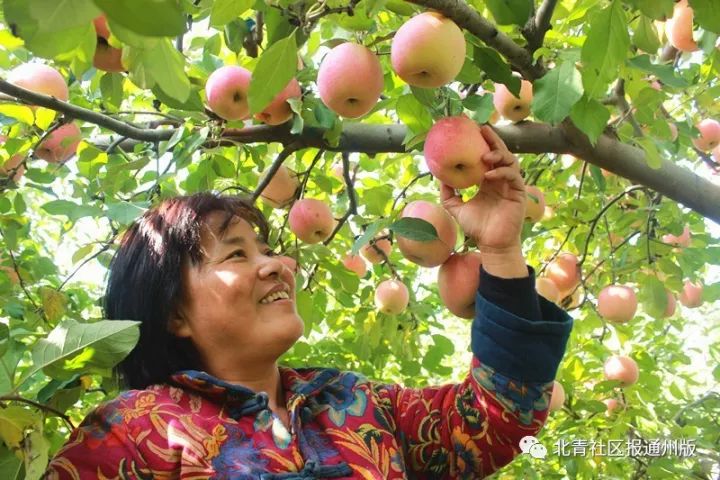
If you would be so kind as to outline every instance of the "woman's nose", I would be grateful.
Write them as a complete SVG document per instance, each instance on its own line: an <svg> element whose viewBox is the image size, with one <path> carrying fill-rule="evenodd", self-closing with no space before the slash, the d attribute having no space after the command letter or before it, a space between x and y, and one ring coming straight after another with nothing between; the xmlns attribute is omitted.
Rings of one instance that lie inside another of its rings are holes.
<svg viewBox="0 0 720 480"><path fill-rule="evenodd" d="M279 276L285 266L280 257L272 256L274 257L265 257L259 271L260 276L263 278L273 275L275 276Z"/></svg>

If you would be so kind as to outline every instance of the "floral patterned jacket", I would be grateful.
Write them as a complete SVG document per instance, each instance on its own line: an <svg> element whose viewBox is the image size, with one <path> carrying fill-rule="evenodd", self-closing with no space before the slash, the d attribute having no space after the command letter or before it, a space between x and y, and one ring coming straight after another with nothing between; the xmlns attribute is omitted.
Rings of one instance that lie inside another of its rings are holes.
<svg viewBox="0 0 720 480"><path fill-rule="evenodd" d="M50 463L45 477L52 479L176 479L293 480L308 479L479 479L508 464L520 452L519 441L524 436L537 434L546 420L552 384L572 326L572 319L555 305L539 297L541 319L523 319L489 302L478 292L472 331L473 362L463 383L414 389L370 381L359 374L327 368L280 369L290 420L289 431L268 407L268 395L226 383L201 371L180 371L166 384L126 392L91 412Z"/></svg>

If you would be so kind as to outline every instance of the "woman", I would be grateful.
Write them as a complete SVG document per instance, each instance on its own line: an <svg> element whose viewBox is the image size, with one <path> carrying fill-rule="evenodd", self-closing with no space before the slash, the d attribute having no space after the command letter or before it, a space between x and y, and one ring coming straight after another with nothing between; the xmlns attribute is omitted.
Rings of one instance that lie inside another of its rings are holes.
<svg viewBox="0 0 720 480"><path fill-rule="evenodd" d="M119 367L130 390L92 411L49 465L48 478L380 479L477 479L509 463L518 453L521 438L538 433L546 418L552 384L573 323L567 313L535 294L533 269L527 266L520 248L525 196L517 160L488 126L481 129L492 150L482 158L490 168L481 192L466 204L446 185L440 185L443 204L484 253L471 344L474 356L469 374L462 383L416 389L370 381L360 375L329 368L293 369L277 365L277 360L304 333L295 305L295 279L283 258L275 255L267 245L268 227L260 212L241 198L203 194L169 199L146 213L128 231L112 262L105 300L107 318L141 320L139 344Z"/></svg>

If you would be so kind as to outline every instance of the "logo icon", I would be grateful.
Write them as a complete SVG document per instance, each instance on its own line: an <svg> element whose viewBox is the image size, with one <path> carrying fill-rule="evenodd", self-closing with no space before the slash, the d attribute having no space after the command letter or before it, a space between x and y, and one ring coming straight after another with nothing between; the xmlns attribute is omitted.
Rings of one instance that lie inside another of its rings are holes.
<svg viewBox="0 0 720 480"><path fill-rule="evenodd" d="M547 451L546 447L539 442L534 436L525 436L520 440L519 445L522 453L528 453L534 458L542 458L544 459L547 455Z"/></svg>

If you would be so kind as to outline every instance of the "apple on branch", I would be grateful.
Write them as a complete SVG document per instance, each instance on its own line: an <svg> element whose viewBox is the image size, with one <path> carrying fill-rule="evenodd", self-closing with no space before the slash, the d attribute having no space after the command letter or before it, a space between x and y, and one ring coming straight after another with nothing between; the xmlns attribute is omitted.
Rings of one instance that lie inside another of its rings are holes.
<svg viewBox="0 0 720 480"><path fill-rule="evenodd" d="M720 145L720 123L712 119L704 119L695 126L700 131L700 136L692 139L694 146L698 149L705 152L712 150Z"/></svg>
<svg viewBox="0 0 720 480"><path fill-rule="evenodd" d="M295 197L299 183L296 174L283 165L281 165L273 176L269 183L261 193L261 198L263 202L275 208L283 208L290 204Z"/></svg>
<svg viewBox="0 0 720 480"><path fill-rule="evenodd" d="M686 280L682 291L680 295L680 303L688 308L695 308L699 307L703 304L703 300L702 296L703 292L703 286L701 282L691 282L690 280Z"/></svg>
<svg viewBox="0 0 720 480"><path fill-rule="evenodd" d="M205 88L206 97L209 108L220 117L226 120L245 120L249 115L248 91L251 78L251 72L244 68L237 66L223 66L214 71L208 78Z"/></svg>
<svg viewBox="0 0 720 480"><path fill-rule="evenodd" d="M631 287L620 285L609 285L602 289L598 297L598 311L601 317L610 322L615 323L626 323L634 317L637 310L638 304L637 298L635 292Z"/></svg>
<svg viewBox="0 0 720 480"><path fill-rule="evenodd" d="M460 189L467 188L474 185L481 185L488 168L482 160L483 155L490 150L477 124L465 115L446 117L439 120L432 126L427 135L424 147L424 155L428 168L432 174L442 182L453 188Z"/></svg>
<svg viewBox="0 0 720 480"><path fill-rule="evenodd" d="M475 314L475 296L479 287L480 269L482 261L481 252L468 252L466 253L454 253L439 267L437 280L439 295L444 305L456 316L469 319L474 318Z"/></svg>
<svg viewBox="0 0 720 480"><path fill-rule="evenodd" d="M51 132L37 147L35 151L36 156L50 163L63 163L70 159L77 151L78 146L81 140L81 132L78 126L74 123L69 123L59 127Z"/></svg>
<svg viewBox="0 0 720 480"><path fill-rule="evenodd" d="M409 302L409 293L407 288L403 282L395 279L389 279L381 282L377 287L375 293L375 302L376 306L380 312L390 315L396 315L402 313L406 308Z"/></svg>
<svg viewBox="0 0 720 480"><path fill-rule="evenodd" d="M256 119L268 125L279 125L284 123L292 118L293 112L287 100L294 98L300 98L302 93L300 86L297 80L293 78L280 93L278 93L267 107L261 112L255 115Z"/></svg>
<svg viewBox="0 0 720 480"><path fill-rule="evenodd" d="M392 248L392 244L389 239L385 238L374 240L364 245L360 249L360 254L369 262L373 264L378 264L383 262L385 258L377 249L378 249L385 254L385 256L389 257Z"/></svg>
<svg viewBox="0 0 720 480"><path fill-rule="evenodd" d="M53 68L46 65L34 63L28 63L19 66L12 70L8 76L8 82L31 91L57 98L58 100L67 101L69 97L69 90L65 80L59 72Z"/></svg>
<svg viewBox="0 0 720 480"><path fill-rule="evenodd" d="M343 258L342 262L345 267L350 270L357 274L358 277L364 277L367 271L367 267L364 260L360 255L356 255L348 254Z"/></svg>
<svg viewBox="0 0 720 480"><path fill-rule="evenodd" d="M546 268L546 276L554 282L563 297L570 293L580 283L580 270L578 264L578 260L576 256L567 252L563 252L554 259Z"/></svg>
<svg viewBox="0 0 720 480"><path fill-rule="evenodd" d="M536 290L539 295L552 302L558 304L561 299L561 295L559 290L555 283L550 279L546 277L537 277L535 284Z"/></svg>
<svg viewBox="0 0 720 480"><path fill-rule="evenodd" d="M619 355L614 355L607 360L604 365L604 375L606 380L615 380L619 381L621 386L626 387L635 384L639 378L639 372L637 364L633 359L627 356Z"/></svg>
<svg viewBox="0 0 720 480"><path fill-rule="evenodd" d="M516 97L504 84L498 83L495 84L495 92L493 98L493 102L496 110L505 118L513 122L518 122L528 117L531 112L530 107L533 97L533 85L527 80L521 80L520 98Z"/></svg>
<svg viewBox="0 0 720 480"><path fill-rule="evenodd" d="M391 48L391 62L394 72L407 83L412 86L424 88L438 88L452 81L461 70L465 60L466 48L465 39L461 29L450 19L437 12L424 12L412 18L406 22L398 29L393 38Z"/></svg>
<svg viewBox="0 0 720 480"><path fill-rule="evenodd" d="M441 265L449 258L455 246L457 238L457 228L454 220L442 206L423 200L419 200L409 203L403 210L400 218L417 218L427 221L435 227L438 238L428 242L413 240L398 235L397 241L398 247L405 258L416 264L429 268Z"/></svg>
<svg viewBox="0 0 720 480"><path fill-rule="evenodd" d="M669 42L673 47L682 52L693 52L699 50L699 48L693 37L693 22L694 14L693 10L688 4L687 0L680 0L674 7L673 16L666 21L665 26L665 33Z"/></svg>
<svg viewBox="0 0 720 480"><path fill-rule="evenodd" d="M317 76L317 83L319 95L323 103L331 110L341 116L349 118L358 118L370 112L379 99L384 87L383 71L379 60L375 54L364 46L350 42L346 42L334 47L322 60Z"/></svg>
<svg viewBox="0 0 720 480"><path fill-rule="evenodd" d="M15 171L12 179L16 184L24 174L25 168L23 164L24 156L21 154L15 154L0 165L0 176L7 177L14 169ZM5 135L0 135L0 143L4 143L7 139Z"/></svg>
<svg viewBox="0 0 720 480"><path fill-rule="evenodd" d="M335 220L328 204L320 200L316 199L305 198L295 202L290 210L288 222L291 230L301 241L309 244L313 244L321 242L325 240L330 236L335 225Z"/></svg>
<svg viewBox="0 0 720 480"><path fill-rule="evenodd" d="M110 72L124 72L126 69L122 63L122 49L112 47L108 42L110 33L105 16L102 15L95 18L93 22L97 38L97 42L93 60L93 66L99 70Z"/></svg>
<svg viewBox="0 0 720 480"><path fill-rule="evenodd" d="M541 220L545 213L546 202L545 201L543 192L536 186L532 185L525 185L526 195L526 202L525 217L533 222L537 222Z"/></svg>

